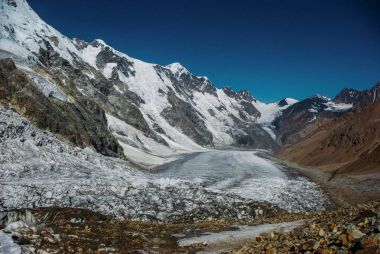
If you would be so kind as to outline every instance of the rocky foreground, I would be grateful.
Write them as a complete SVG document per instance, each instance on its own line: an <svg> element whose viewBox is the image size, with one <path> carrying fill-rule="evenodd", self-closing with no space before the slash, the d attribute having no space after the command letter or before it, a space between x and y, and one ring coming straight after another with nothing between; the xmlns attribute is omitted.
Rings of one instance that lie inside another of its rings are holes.
<svg viewBox="0 0 380 254"><path fill-rule="evenodd" d="M186 235L198 235L203 232L219 232L233 229L232 225L243 224L250 225L288 221L305 220L303 225L289 232L267 232L239 246L230 246L235 249L224 253L310 253L333 254L353 253L364 254L380 253L380 202L374 202L367 204L359 205L316 214L293 214L285 213L275 216L257 216L254 221L222 220L199 220L194 222L168 223L128 221L120 221L83 209L59 208L49 208L18 210L1 215L1 224L4 229L0 233L5 233L21 246L22 253L195 253L199 251L208 251L207 244L180 247L177 243L179 234Z"/></svg>
<svg viewBox="0 0 380 254"><path fill-rule="evenodd" d="M230 253L263 253L267 254L284 253L305 253L336 254L354 253L361 254L373 254L380 253L380 202L372 202L374 203L365 204L337 210L312 215L307 218L304 225L290 232L270 232L262 234L243 246L236 249Z"/></svg>

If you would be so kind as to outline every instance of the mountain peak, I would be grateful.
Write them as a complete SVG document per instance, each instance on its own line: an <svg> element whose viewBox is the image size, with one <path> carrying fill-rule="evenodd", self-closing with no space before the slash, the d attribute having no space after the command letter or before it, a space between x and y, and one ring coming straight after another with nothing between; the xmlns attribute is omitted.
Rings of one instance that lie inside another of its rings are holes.
<svg viewBox="0 0 380 254"><path fill-rule="evenodd" d="M175 62L166 66L165 67L172 71L174 73L179 75L184 74L190 74L190 72L182 65L178 62Z"/></svg>
<svg viewBox="0 0 380 254"><path fill-rule="evenodd" d="M326 101L330 101L331 99L325 96L321 95L317 93L309 97L311 99L321 99Z"/></svg>
<svg viewBox="0 0 380 254"><path fill-rule="evenodd" d="M101 39L96 39L92 41L91 44L93 45L100 46L98 45L103 46L109 46L105 43L106 42Z"/></svg>
<svg viewBox="0 0 380 254"><path fill-rule="evenodd" d="M291 98L285 98L281 100L277 103L280 107L289 106L290 106L298 102L298 100Z"/></svg>
<svg viewBox="0 0 380 254"><path fill-rule="evenodd" d="M22 0L8 0L0 2L0 18L1 22L0 33L0 47L22 58L38 60L35 55L39 54L40 50L47 50L47 47L51 47L63 58L72 63L73 54L78 54L78 52L71 40L64 36L52 27L47 24L34 12L26 1Z"/></svg>

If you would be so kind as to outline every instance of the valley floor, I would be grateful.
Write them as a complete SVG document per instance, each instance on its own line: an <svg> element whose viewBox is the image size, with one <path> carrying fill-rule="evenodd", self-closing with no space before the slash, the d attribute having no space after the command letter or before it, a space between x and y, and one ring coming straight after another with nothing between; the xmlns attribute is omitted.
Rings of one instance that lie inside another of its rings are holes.
<svg viewBox="0 0 380 254"><path fill-rule="evenodd" d="M333 174L334 170L327 168L321 168L302 166L288 161L278 160L278 162L289 166L309 178L313 181L318 183L327 192L334 203L340 207L346 207L360 203L364 203L373 200L380 200L380 172L368 174Z"/></svg>

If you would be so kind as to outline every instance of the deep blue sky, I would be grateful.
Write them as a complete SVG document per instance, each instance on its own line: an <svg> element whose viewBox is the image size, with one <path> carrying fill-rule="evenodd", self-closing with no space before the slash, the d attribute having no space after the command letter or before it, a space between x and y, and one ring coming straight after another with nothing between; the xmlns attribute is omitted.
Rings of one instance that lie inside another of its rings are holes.
<svg viewBox="0 0 380 254"><path fill-rule="evenodd" d="M380 0L288 0L263 0L259 1L247 0L177 0L173 1L139 0L128 1L116 0L76 0L54 1L29 0L30 5L45 21L69 37L74 37L90 41L96 38L100 38L113 47L133 57L147 61L164 65L174 62L180 62L195 74L208 76L218 87L229 85L236 89L249 89L258 100L273 101L286 97L293 97L299 99L318 93L333 97L342 87L351 87L359 89L369 88L380 80Z"/></svg>

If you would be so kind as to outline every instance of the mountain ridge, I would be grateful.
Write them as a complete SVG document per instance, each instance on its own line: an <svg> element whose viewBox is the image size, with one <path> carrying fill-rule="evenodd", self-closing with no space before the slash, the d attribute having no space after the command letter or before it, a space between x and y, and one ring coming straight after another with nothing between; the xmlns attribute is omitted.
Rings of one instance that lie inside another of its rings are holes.
<svg viewBox="0 0 380 254"><path fill-rule="evenodd" d="M17 68L26 73L34 85L47 97L48 101L59 99L65 107L84 99L90 101L104 113L108 132L114 136L124 151L124 155L131 160L142 163L144 155L159 163L166 162L167 158L177 154L204 150L211 147L240 146L277 150L282 146L293 143L302 137L302 129L320 117L334 117L342 114L358 104L344 95L344 90L333 99L318 95L299 101L289 98L273 103L263 103L258 100L247 90L235 91L228 87L217 88L207 77L194 75L185 67L177 62L165 66L141 61L113 48L101 39L96 39L90 42L75 38L69 39L43 21L39 17L24 0L2 0L0 14L4 24L0 29L0 58L12 58ZM379 94L376 89L356 93L366 100ZM104 149L95 145L98 141L94 137L85 143L99 152L105 153ZM97 133L96 126L88 126ZM31 119L36 116L23 114ZM153 161L148 167L156 165ZM62 136L70 141L69 136ZM17 102L13 107L18 108ZM18 111L21 115L26 112Z"/></svg>
<svg viewBox="0 0 380 254"><path fill-rule="evenodd" d="M207 77L194 75L179 63L163 66L140 61L114 49L99 38L89 43L79 39L71 40L44 22L30 7L26 1L21 0L1 1L0 16L4 24L0 29L0 58L12 58L17 68L26 73L37 88L41 90L48 100L59 99L65 104L75 103L81 97L90 99L109 115L125 123L125 131L120 130L120 124L113 126L117 121L108 121L108 131L117 138L127 157L137 149L143 154L152 154L160 158L184 152L199 151L206 147L235 145L269 149L278 149L278 144L256 120L263 116L256 108L257 101L246 91L237 92L216 87ZM103 150L95 147L97 151Z"/></svg>

